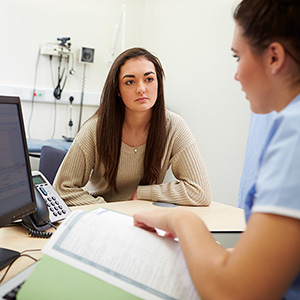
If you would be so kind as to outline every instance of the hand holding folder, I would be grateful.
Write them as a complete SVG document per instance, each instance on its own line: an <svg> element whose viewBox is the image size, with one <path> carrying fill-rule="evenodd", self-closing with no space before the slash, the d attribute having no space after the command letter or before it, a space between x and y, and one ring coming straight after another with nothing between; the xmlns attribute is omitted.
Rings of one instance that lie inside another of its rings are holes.
<svg viewBox="0 0 300 300"><path fill-rule="evenodd" d="M193 285L178 242L141 229L134 226L132 217L101 208L89 213L79 211L75 212L62 224L43 250L45 254L18 294L18 299L24 300L29 299L134 299L200 299Z"/></svg>

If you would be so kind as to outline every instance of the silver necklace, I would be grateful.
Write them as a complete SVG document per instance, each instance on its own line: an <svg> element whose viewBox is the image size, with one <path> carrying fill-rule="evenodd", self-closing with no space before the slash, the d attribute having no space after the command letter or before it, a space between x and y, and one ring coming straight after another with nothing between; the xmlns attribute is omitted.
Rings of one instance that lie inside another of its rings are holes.
<svg viewBox="0 0 300 300"><path fill-rule="evenodd" d="M136 145L135 143L127 128L125 124L124 123L124 127L128 134L134 147L134 152L137 153L138 151L138 147L140 144L143 138L144 138L148 131L150 124L149 125L147 129L144 133L144 134L138 142Z"/></svg>

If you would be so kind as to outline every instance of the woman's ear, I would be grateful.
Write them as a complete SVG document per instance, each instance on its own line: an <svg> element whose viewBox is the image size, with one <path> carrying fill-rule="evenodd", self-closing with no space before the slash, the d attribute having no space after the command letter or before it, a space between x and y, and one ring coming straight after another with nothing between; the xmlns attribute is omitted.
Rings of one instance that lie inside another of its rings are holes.
<svg viewBox="0 0 300 300"><path fill-rule="evenodd" d="M285 53L284 47L279 43L278 42L274 42L270 44L267 51L268 51L268 64L272 75L274 75L278 73L278 72L282 67L285 61L286 56Z"/></svg>

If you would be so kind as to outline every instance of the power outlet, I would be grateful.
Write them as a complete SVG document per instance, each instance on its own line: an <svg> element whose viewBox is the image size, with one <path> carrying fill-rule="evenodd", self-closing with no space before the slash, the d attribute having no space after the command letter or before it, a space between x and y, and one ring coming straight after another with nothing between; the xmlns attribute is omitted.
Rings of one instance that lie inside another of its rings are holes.
<svg viewBox="0 0 300 300"><path fill-rule="evenodd" d="M43 90L38 89L36 90L35 90L34 94L34 98L35 100L39 100L41 101L45 100L45 91Z"/></svg>

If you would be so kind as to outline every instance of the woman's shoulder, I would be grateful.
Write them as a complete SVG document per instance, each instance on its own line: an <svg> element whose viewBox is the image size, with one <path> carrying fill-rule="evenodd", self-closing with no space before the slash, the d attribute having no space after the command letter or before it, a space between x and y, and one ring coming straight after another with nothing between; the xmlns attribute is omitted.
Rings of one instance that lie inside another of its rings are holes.
<svg viewBox="0 0 300 300"><path fill-rule="evenodd" d="M183 117L176 113L169 110L166 110L166 118L167 130L168 136L174 138L175 140L180 139L188 140L189 140L189 143L193 143L195 141L192 133L189 127Z"/></svg>
<svg viewBox="0 0 300 300"><path fill-rule="evenodd" d="M79 133L83 132L85 133L93 131L95 132L97 127L98 118L97 116L93 116L86 121L84 123L80 129Z"/></svg>
<svg viewBox="0 0 300 300"><path fill-rule="evenodd" d="M182 117L178 114L167 109L166 110L166 116L167 126L181 126L186 123L183 117Z"/></svg>
<svg viewBox="0 0 300 300"><path fill-rule="evenodd" d="M281 143L281 147L282 145L281 140L285 140L289 143L291 143L291 140L300 141L300 95L285 108L279 112L274 120L270 130L269 135L268 141L272 140Z"/></svg>
<svg viewBox="0 0 300 300"><path fill-rule="evenodd" d="M97 116L93 116L84 123L77 134L75 138L75 141L81 144L84 144L92 140L95 142L96 139L96 135L98 118Z"/></svg>

